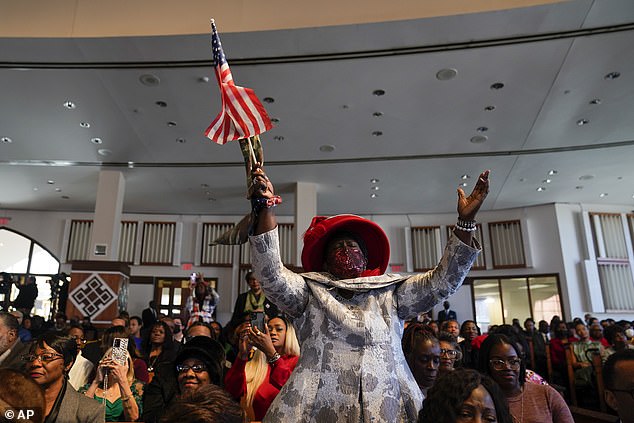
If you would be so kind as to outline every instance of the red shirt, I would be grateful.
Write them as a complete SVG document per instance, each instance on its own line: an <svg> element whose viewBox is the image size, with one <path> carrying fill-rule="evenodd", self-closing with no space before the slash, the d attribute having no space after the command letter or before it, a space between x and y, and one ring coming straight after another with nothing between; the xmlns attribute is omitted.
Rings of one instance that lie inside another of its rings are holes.
<svg viewBox="0 0 634 423"><path fill-rule="evenodd" d="M256 421L261 421L275 398L290 376L296 365L299 357L295 356L283 355L275 363L269 364L268 369L267 376L258 389L253 400L253 408ZM232 396L238 400L246 394L247 388L245 369L247 361L241 360L238 356L226 375L224 380L225 388Z"/></svg>
<svg viewBox="0 0 634 423"><path fill-rule="evenodd" d="M562 367L566 365L566 360L565 353L564 344L561 339L557 338L553 338L550 342L550 350L552 365L558 367ZM572 343L577 341L577 339L573 337L569 337L567 343Z"/></svg>

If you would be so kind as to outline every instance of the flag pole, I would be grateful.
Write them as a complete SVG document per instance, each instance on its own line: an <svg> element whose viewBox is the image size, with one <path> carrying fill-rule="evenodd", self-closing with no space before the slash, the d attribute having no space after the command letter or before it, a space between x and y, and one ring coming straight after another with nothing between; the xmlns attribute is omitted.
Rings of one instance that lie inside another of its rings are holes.
<svg viewBox="0 0 634 423"><path fill-rule="evenodd" d="M253 161L253 165L256 165L257 163L257 159L252 145L251 138L253 137L249 137L247 140L250 153Z"/></svg>

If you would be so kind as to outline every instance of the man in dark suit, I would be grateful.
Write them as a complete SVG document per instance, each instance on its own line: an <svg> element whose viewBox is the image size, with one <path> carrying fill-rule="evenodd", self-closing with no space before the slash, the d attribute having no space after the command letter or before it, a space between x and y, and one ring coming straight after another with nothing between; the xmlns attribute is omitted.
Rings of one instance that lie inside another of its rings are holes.
<svg viewBox="0 0 634 423"><path fill-rule="evenodd" d="M0 367L4 368L8 368L16 370L24 370L24 363L20 357L28 352L28 345L21 342L18 334L19 328L19 324L16 317L6 312L0 312Z"/></svg>
<svg viewBox="0 0 634 423"><path fill-rule="evenodd" d="M443 306L444 310L441 310L438 314L438 324L441 325L443 321L450 320L457 320L457 316L455 311L451 310L450 309L450 304L448 301L444 301Z"/></svg>
<svg viewBox="0 0 634 423"><path fill-rule="evenodd" d="M149 302L149 307L142 311L142 318L143 326L146 330L150 330L153 325L158 321L158 313L156 309L156 305L154 300Z"/></svg>

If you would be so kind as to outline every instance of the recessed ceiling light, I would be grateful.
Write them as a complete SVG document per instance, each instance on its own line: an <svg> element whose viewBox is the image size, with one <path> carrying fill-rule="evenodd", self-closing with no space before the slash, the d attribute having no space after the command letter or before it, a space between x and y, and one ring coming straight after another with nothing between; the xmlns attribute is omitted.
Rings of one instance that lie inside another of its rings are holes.
<svg viewBox="0 0 634 423"><path fill-rule="evenodd" d="M377 111L373 113L374 118L375 117L379 117L383 116L383 112Z"/></svg>
<svg viewBox="0 0 634 423"><path fill-rule="evenodd" d="M504 83L500 82L494 82L490 87L490 89L497 90L499 90L503 88L504 87Z"/></svg>
<svg viewBox="0 0 634 423"><path fill-rule="evenodd" d="M319 150L322 152L330 152L334 151L336 147L333 145L323 145L319 147Z"/></svg>
<svg viewBox="0 0 634 423"><path fill-rule="evenodd" d="M178 138L177 137L176 142L182 144L186 143L186 139L184 138Z"/></svg>
<svg viewBox="0 0 634 423"><path fill-rule="evenodd" d="M372 190L378 191L380 188L379 186L372 186L371 189Z"/></svg>
<svg viewBox="0 0 634 423"><path fill-rule="evenodd" d="M460 178L463 180L469 179L471 177L467 174L462 174Z"/></svg>
<svg viewBox="0 0 634 423"><path fill-rule="evenodd" d="M177 126L177 123L173 121L169 121L168 123L167 121L167 126L169 127L173 127Z"/></svg>
<svg viewBox="0 0 634 423"><path fill-rule="evenodd" d="M47 184L51 185L55 184L55 181L53 180L47 180Z"/></svg>
<svg viewBox="0 0 634 423"><path fill-rule="evenodd" d="M478 133L479 132L482 133L488 131L489 128L487 127L481 126L476 129Z"/></svg>
<svg viewBox="0 0 634 423"><path fill-rule="evenodd" d="M546 188L544 187L539 187L535 190L538 192L542 192L546 190Z"/></svg>
<svg viewBox="0 0 634 423"><path fill-rule="evenodd" d="M61 198L66 200L70 199L70 197L66 195L62 195Z"/></svg>
<svg viewBox="0 0 634 423"><path fill-rule="evenodd" d="M376 89L378 90L374 90L372 94L375 96L381 96L385 95L385 91L381 89Z"/></svg>
<svg viewBox="0 0 634 423"><path fill-rule="evenodd" d="M590 180L594 178L594 175L588 174L584 175L583 175L578 178L580 180Z"/></svg>
<svg viewBox="0 0 634 423"><path fill-rule="evenodd" d="M12 143L12 139L8 137L2 137L1 139L0 137L0 141L3 143Z"/></svg>
<svg viewBox="0 0 634 423"><path fill-rule="evenodd" d="M439 70L436 74L436 78L439 80L449 80L454 79L457 75L457 70L453 68L446 68Z"/></svg>
<svg viewBox="0 0 634 423"><path fill-rule="evenodd" d="M56 188L55 189L56 192L61 192L62 190L63 189L58 187Z"/></svg>
<svg viewBox="0 0 634 423"><path fill-rule="evenodd" d="M37 187L33 187L33 191L39 191L39 188Z"/></svg>
<svg viewBox="0 0 634 423"><path fill-rule="evenodd" d="M379 181L379 179L373 178L369 180L371 181L370 182L373 184L377 184Z"/></svg>
<svg viewBox="0 0 634 423"><path fill-rule="evenodd" d="M73 102L69 100L65 102L64 101L63 106L66 108L70 110L74 109L76 108L76 104Z"/></svg>
<svg viewBox="0 0 634 423"><path fill-rule="evenodd" d="M369 196L372 198L376 198L379 196L375 193L373 193Z"/></svg>
<svg viewBox="0 0 634 423"><path fill-rule="evenodd" d="M160 85L160 79L158 76L151 74L144 74L139 77L140 82L144 85L149 86L156 86Z"/></svg>
<svg viewBox="0 0 634 423"><path fill-rule="evenodd" d="M496 109L497 108L493 105L489 105L484 108L485 111L492 111Z"/></svg>
<svg viewBox="0 0 634 423"><path fill-rule="evenodd" d="M374 131L373 130L372 135L377 137L379 136L382 136L383 134L383 132L381 131Z"/></svg>
<svg viewBox="0 0 634 423"><path fill-rule="evenodd" d="M264 102L269 103L274 103L275 101L275 99L271 97L264 97L263 100Z"/></svg>
<svg viewBox="0 0 634 423"><path fill-rule="evenodd" d="M91 138L91 143L96 144L98 145L103 143L102 139L97 137Z"/></svg>
<svg viewBox="0 0 634 423"><path fill-rule="evenodd" d="M486 142L488 139L488 137L484 135L476 135L470 139L470 142L475 144L482 143Z"/></svg>
<svg viewBox="0 0 634 423"><path fill-rule="evenodd" d="M284 141L285 137L280 135L275 135L273 139L276 141Z"/></svg>
<svg viewBox="0 0 634 423"><path fill-rule="evenodd" d="M601 99L596 98L592 100L588 103L592 105L597 105L601 104Z"/></svg>
<svg viewBox="0 0 634 423"><path fill-rule="evenodd" d="M553 169L552 169L548 171L548 175L552 176L558 174L558 171Z"/></svg>
<svg viewBox="0 0 634 423"><path fill-rule="evenodd" d="M271 118L271 122L274 123L278 123L280 122L279 118Z"/></svg>
<svg viewBox="0 0 634 423"><path fill-rule="evenodd" d="M588 124L589 122L589 120L585 119L580 119L577 121L577 125L580 126L582 126Z"/></svg>
<svg viewBox="0 0 634 423"><path fill-rule="evenodd" d="M202 83L206 83L210 81L210 78L207 76L203 76L199 78L198 77L198 81Z"/></svg>
<svg viewBox="0 0 634 423"><path fill-rule="evenodd" d="M111 154L112 152L111 150L107 149L99 149L98 148L97 153L102 156L107 156Z"/></svg>
<svg viewBox="0 0 634 423"><path fill-rule="evenodd" d="M86 122L80 122L80 124L79 124L81 128L90 128L90 123Z"/></svg>
<svg viewBox="0 0 634 423"><path fill-rule="evenodd" d="M608 195L608 193L601 193L599 196L602 198L607 197Z"/></svg>
<svg viewBox="0 0 634 423"><path fill-rule="evenodd" d="M467 182L464 182L459 184L461 187L466 187L468 185Z"/></svg>
<svg viewBox="0 0 634 423"><path fill-rule="evenodd" d="M605 75L604 78L604 79L608 80L612 80L616 79L620 77L620 72L614 71L616 72L611 72Z"/></svg>
<svg viewBox="0 0 634 423"><path fill-rule="evenodd" d="M549 184L553 181L551 179L546 179L541 182L543 183Z"/></svg>
<svg viewBox="0 0 634 423"><path fill-rule="evenodd" d="M160 100L155 102L156 105L162 108L166 108L167 107L167 103L164 101L160 101Z"/></svg>
<svg viewBox="0 0 634 423"><path fill-rule="evenodd" d="M133 161L129 161L128 164L128 168L133 169L135 165Z"/></svg>

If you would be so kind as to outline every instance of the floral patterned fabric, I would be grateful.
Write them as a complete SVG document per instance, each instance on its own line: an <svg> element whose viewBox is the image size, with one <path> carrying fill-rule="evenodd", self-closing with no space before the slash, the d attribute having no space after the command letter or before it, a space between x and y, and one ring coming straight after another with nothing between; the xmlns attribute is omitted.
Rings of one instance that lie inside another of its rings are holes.
<svg viewBox="0 0 634 423"><path fill-rule="evenodd" d="M271 406L263 422L407 422L416 421L423 397L406 363L401 346L404 321L430 309L456 291L466 276L479 251L479 246L469 247L452 235L438 267L426 273L413 275L389 274L345 280L335 280L327 273L296 274L283 266L280 258L277 228L261 235L250 237L253 267L267 297L282 310L294 318L302 351L299 361L292 375ZM355 293L350 299L341 296L338 287Z"/></svg>

